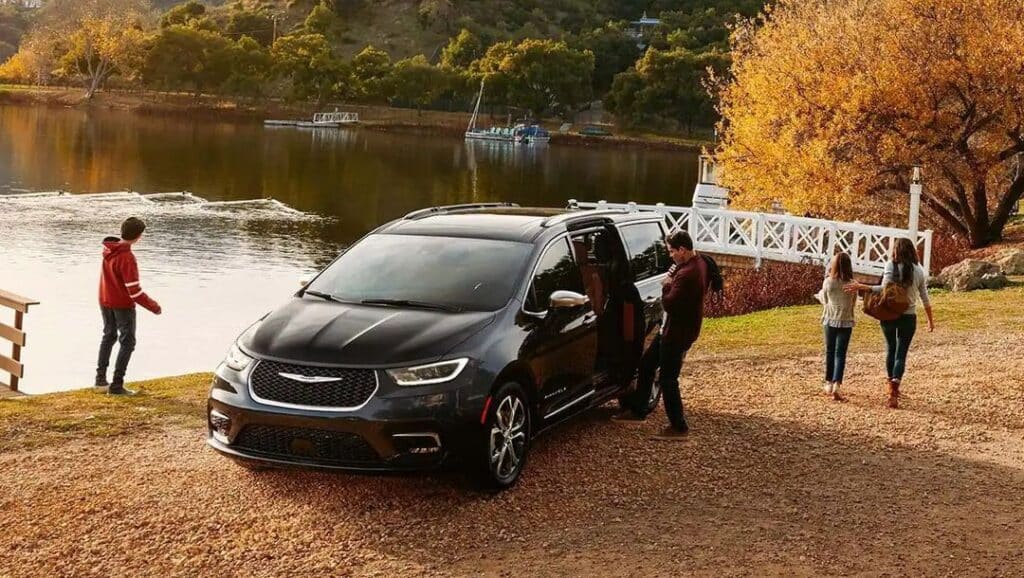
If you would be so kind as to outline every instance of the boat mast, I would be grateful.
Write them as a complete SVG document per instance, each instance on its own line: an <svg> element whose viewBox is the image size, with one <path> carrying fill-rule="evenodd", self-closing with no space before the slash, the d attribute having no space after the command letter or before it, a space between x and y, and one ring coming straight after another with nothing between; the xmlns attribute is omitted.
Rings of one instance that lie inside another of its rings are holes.
<svg viewBox="0 0 1024 578"><path fill-rule="evenodd" d="M482 77L481 80L480 89L478 93L478 97L475 105L473 113L471 117L470 123L467 129L467 133L475 129L475 125L478 115L484 89L485 77Z"/></svg>

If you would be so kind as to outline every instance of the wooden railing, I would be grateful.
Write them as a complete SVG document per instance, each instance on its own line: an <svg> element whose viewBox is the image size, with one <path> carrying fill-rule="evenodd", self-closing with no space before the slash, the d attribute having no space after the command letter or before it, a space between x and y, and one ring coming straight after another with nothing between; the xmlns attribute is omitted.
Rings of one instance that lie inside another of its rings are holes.
<svg viewBox="0 0 1024 578"><path fill-rule="evenodd" d="M615 209L631 211L651 211L661 214L670 230L688 231L697 249L713 253L753 258L758 266L765 260L826 265L836 251L843 251L850 255L855 273L881 277L897 238L912 236L909 230L903 229L775 214L667 205L661 203L650 205L633 203L585 202L570 200L568 207L582 209ZM917 246L922 255L925 271L930 273L933 231L922 231L917 234Z"/></svg>
<svg viewBox="0 0 1024 578"><path fill-rule="evenodd" d="M40 302L6 291L0 290L0 309L11 309L15 312L13 326L0 321L0 339L13 343L10 357L0 353L0 371L8 373L10 377L10 384L0 383L0 387L4 386L13 391L17 391L20 379L24 377L24 366L21 362L21 352L26 343L26 334L23 330L23 319L30 306L38 304Z"/></svg>

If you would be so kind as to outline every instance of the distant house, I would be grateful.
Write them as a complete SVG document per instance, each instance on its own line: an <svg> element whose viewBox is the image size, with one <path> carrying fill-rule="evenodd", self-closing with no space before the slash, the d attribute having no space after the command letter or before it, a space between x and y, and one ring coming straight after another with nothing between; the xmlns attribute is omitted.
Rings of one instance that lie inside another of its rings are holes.
<svg viewBox="0 0 1024 578"><path fill-rule="evenodd" d="M647 40L653 29L661 24L661 20L657 18L652 18L648 17L645 11L639 20L631 22L628 32L636 41L638 46L641 50L646 49L648 43Z"/></svg>

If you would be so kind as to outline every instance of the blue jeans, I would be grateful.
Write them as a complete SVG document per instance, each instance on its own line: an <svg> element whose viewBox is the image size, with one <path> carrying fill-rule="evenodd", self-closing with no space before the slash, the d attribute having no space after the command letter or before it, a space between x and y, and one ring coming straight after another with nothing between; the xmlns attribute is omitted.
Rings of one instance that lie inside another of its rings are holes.
<svg viewBox="0 0 1024 578"><path fill-rule="evenodd" d="M895 320L881 322L881 326L887 345L886 370L889 379L901 380L904 374L908 352L917 328L917 317L913 314L905 314Z"/></svg>
<svg viewBox="0 0 1024 578"><path fill-rule="evenodd" d="M852 328L838 328L825 325L824 330L826 357L825 381L832 383L842 383L844 374L848 347L852 333Z"/></svg>

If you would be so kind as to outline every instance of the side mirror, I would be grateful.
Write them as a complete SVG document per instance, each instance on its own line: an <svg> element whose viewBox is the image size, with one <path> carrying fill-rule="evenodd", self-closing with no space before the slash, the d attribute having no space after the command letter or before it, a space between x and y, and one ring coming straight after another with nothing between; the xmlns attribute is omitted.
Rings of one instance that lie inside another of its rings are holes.
<svg viewBox="0 0 1024 578"><path fill-rule="evenodd" d="M559 308L568 308L581 306L587 304L590 299L586 296L572 291L564 290L559 290L552 293L549 300L549 304L552 309Z"/></svg>

